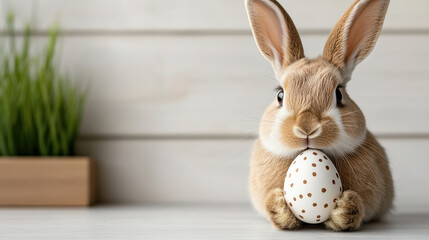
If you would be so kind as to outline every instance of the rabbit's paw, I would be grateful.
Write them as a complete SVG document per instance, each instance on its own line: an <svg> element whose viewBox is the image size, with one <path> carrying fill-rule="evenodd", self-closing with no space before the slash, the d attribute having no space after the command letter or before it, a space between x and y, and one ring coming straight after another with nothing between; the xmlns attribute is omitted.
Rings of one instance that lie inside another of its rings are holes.
<svg viewBox="0 0 429 240"><path fill-rule="evenodd" d="M286 201L284 197L283 190L278 188L271 191L268 196L266 202L266 208L269 217L274 226L279 229L286 230L292 230L299 229L302 223L296 218L288 207Z"/></svg>
<svg viewBox="0 0 429 240"><path fill-rule="evenodd" d="M348 190L344 192L341 198L337 201L337 205L335 209L331 213L330 218L325 222L325 226L329 229L336 231L353 231L358 230L362 222L363 214L364 214L363 203L361 197L356 192Z"/></svg>

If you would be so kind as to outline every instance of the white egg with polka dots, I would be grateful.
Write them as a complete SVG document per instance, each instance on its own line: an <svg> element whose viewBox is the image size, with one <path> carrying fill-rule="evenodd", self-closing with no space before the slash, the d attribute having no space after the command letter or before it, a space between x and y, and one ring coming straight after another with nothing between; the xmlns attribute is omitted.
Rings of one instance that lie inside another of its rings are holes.
<svg viewBox="0 0 429 240"><path fill-rule="evenodd" d="M321 151L312 149L308 149L296 157L290 166L287 172L284 185L285 197L287 204L295 216L300 220L307 223L315 224L325 222L329 217L330 213L336 205L336 202L342 194L342 186L340 177L337 170L329 158Z"/></svg>

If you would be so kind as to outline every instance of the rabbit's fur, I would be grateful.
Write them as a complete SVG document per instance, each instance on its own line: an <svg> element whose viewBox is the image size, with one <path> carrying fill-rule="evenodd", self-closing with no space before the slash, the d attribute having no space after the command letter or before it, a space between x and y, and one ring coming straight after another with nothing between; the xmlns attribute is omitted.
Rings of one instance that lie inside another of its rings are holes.
<svg viewBox="0 0 429 240"><path fill-rule="evenodd" d="M267 108L262 118L258 139L253 146L250 176L250 192L253 204L258 211L265 216L279 229L298 229L302 224L291 212L286 204L283 194L284 179L290 164L299 153L308 148L319 149L329 155L340 174L344 191L325 226L336 231L358 230L362 223L378 219L391 209L393 197L393 184L387 158L384 149L367 129L363 113L346 92L347 84L356 65L371 53L380 32L390 0L358 0L346 11L332 31L325 46L323 55L315 59L304 58L304 52L299 35L290 17L276 0L247 0L246 4L254 36L261 53L271 62L284 97L274 100Z"/></svg>

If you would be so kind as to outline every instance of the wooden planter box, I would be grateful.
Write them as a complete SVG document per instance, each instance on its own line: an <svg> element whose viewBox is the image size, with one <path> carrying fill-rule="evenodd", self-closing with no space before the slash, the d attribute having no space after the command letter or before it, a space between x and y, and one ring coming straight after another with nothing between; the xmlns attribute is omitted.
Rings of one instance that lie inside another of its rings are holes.
<svg viewBox="0 0 429 240"><path fill-rule="evenodd" d="M93 162L87 157L0 157L0 206L87 206L91 204L94 196L94 171Z"/></svg>

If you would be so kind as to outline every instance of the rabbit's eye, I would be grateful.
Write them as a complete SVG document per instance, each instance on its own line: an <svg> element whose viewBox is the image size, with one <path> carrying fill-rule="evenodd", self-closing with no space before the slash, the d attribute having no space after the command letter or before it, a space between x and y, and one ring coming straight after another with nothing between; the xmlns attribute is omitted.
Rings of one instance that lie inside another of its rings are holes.
<svg viewBox="0 0 429 240"><path fill-rule="evenodd" d="M337 106L342 106L342 104L343 96L340 89L342 88L342 86L338 86L336 89L335 95L336 93Z"/></svg>
<svg viewBox="0 0 429 240"><path fill-rule="evenodd" d="M278 91L277 96L277 100L280 106L281 104L282 106L284 96L284 92L282 89Z"/></svg>

